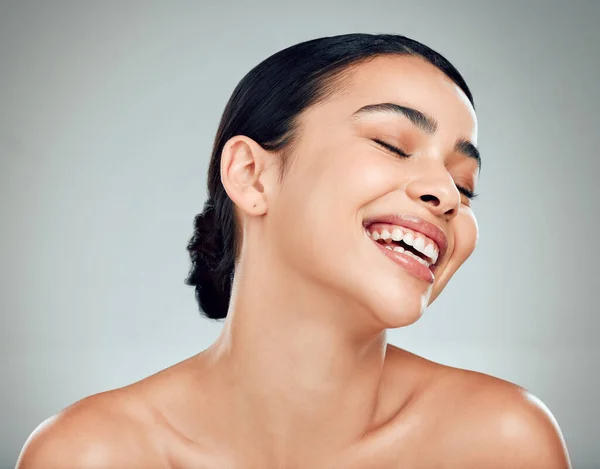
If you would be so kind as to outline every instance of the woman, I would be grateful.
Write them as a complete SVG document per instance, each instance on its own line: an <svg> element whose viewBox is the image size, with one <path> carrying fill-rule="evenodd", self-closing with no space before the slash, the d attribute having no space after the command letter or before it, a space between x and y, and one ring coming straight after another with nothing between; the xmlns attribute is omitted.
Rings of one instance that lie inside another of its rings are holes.
<svg viewBox="0 0 600 469"><path fill-rule="evenodd" d="M414 324L476 247L477 225L471 206L480 166L473 98L461 75L447 60L424 45L403 36L354 34L312 40L280 51L254 68L237 86L224 112L214 145L208 178L209 199L195 221L195 232L188 246L193 265L186 283L194 286L201 311L211 319L226 318L218 341L199 354L130 386L85 398L37 427L23 449L17 468L371 468L568 468L570 463L559 428L545 405L519 386L485 375L437 364L386 343L386 329Z"/></svg>

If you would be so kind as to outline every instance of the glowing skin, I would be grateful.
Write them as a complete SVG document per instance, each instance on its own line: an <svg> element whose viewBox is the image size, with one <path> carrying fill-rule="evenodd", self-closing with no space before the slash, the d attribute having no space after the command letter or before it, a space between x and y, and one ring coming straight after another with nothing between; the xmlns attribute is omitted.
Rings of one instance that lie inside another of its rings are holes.
<svg viewBox="0 0 600 469"><path fill-rule="evenodd" d="M412 468L451 467L464 468L568 467L568 458L559 430L549 411L520 387L488 376L442 366L386 344L385 330L415 323L473 251L477 240L477 224L468 199L456 186L475 191L478 161L455 148L458 140L477 145L477 123L474 111L461 90L438 69L418 58L403 56L379 57L349 70L342 91L302 115L289 167L281 183L279 177L280 154L267 152L246 136L233 137L222 149L221 179L236 208L242 235L229 313L220 337L210 348L187 360L133 385L83 400L35 433L19 469L43 467L42 454L67 454L70 462L101 454L109 467L191 467L230 468ZM447 236L447 251L439 260L434 283L422 280L386 256L366 233L363 221L387 215L414 215L435 225ZM357 112L361 107L390 102L415 109L437 121L435 133L420 128L407 118L392 112ZM400 149L411 156L404 159L375 140Z"/></svg>
<svg viewBox="0 0 600 469"><path fill-rule="evenodd" d="M332 291L346 299L346 308L361 309L357 314L364 322L357 327L363 332L368 317L376 322L376 326L397 327L410 324L421 316L424 307L437 296L457 269L473 251L477 237L477 225L468 200L457 191L454 180L474 189L478 170L476 161L453 151L457 139L467 139L476 144L476 122L473 110L461 91L440 71L420 60L394 57L378 59L359 68L347 90L342 95L308 111L301 120L301 135L294 151L293 162L281 187L275 184L277 168L273 166L259 179L264 186L259 213L266 213L264 221L253 220L243 228L247 246L265 245L255 252L273 251L280 268L290 269L330 297ZM418 280L374 253L372 243L365 237L362 223L365 218L383 214L417 215L439 226L448 235L449 249L436 273L437 280L433 287ZM407 119L391 113L374 113L356 117L354 113L363 106L378 103L396 103L412 107L436 119L439 127L433 136L421 131ZM403 159L380 147L374 138L399 147L413 156Z"/></svg>

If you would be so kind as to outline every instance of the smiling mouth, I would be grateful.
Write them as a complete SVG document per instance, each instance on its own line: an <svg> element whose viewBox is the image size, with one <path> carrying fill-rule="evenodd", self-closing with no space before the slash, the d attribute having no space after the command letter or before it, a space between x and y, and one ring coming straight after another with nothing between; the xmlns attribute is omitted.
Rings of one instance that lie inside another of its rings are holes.
<svg viewBox="0 0 600 469"><path fill-rule="evenodd" d="M392 251L402 253L418 262L428 268L435 266L439 258L439 254L440 250L436 242L419 232L407 228L381 223L374 223L366 228L367 235L375 242L385 248Z"/></svg>
<svg viewBox="0 0 600 469"><path fill-rule="evenodd" d="M389 240L393 251L394 247L401 247L415 255L420 259L428 261L432 270L444 259L448 248L448 238L445 231L438 225L416 215L408 214L379 214L363 220L363 227L371 239L378 243L387 243Z"/></svg>

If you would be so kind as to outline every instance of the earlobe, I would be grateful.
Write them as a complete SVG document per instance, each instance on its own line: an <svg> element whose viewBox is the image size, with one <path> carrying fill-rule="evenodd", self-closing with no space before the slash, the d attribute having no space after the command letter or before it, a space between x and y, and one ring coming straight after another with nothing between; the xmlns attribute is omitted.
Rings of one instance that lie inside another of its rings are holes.
<svg viewBox="0 0 600 469"><path fill-rule="evenodd" d="M265 188L263 182L266 165L266 151L253 140L245 136L240 135L231 138L224 146L221 157L221 181L228 195L240 210L252 215L260 215L266 213Z"/></svg>

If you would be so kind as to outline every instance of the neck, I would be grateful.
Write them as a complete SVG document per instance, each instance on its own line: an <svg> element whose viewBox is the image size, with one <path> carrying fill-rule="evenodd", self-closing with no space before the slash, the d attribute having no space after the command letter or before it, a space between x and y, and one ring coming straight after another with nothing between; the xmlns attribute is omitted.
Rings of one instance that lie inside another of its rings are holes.
<svg viewBox="0 0 600 469"><path fill-rule="evenodd" d="M265 265L268 260L263 251L262 258L236 266L236 279L243 278L243 282L234 281L230 307L221 335L207 351L211 367L218 379L227 417L232 423L232 444L242 445L246 454L250 451L270 458L280 464L289 463L294 458L306 459L309 452L319 453L335 451L353 444L377 424L386 350L385 329L377 328L368 313L314 284L309 284L297 274L283 270L283 266Z"/></svg>

